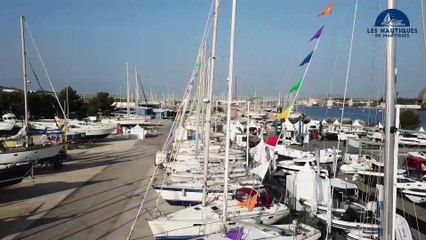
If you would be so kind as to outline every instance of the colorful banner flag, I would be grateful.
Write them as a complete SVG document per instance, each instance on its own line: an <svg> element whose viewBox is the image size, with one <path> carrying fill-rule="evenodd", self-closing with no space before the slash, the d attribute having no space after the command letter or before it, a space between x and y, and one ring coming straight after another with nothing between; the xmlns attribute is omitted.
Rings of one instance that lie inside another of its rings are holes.
<svg viewBox="0 0 426 240"><path fill-rule="evenodd" d="M305 57L305 58L301 63L300 65L299 63L299 66L303 66L304 64L309 63L310 60L314 52L313 50L309 55Z"/></svg>
<svg viewBox="0 0 426 240"><path fill-rule="evenodd" d="M330 3L327 7L328 8L326 8L319 14L318 15L318 16L322 16L326 14L330 14L332 13L332 9L334 6L334 1Z"/></svg>
<svg viewBox="0 0 426 240"><path fill-rule="evenodd" d="M317 31L314 35L310 40L309 42L310 42L314 39L316 39L320 38L322 32L324 27L326 26L324 25L318 30Z"/></svg>
<svg viewBox="0 0 426 240"><path fill-rule="evenodd" d="M253 211L254 208L257 203L257 200L259 196L259 194L256 194L254 195L247 200L239 203L240 206L244 207L244 206L248 208L249 212Z"/></svg>
<svg viewBox="0 0 426 240"><path fill-rule="evenodd" d="M292 93L294 91L298 91L300 89L303 79L302 77L296 84L292 86L289 92L290 93Z"/></svg>
<svg viewBox="0 0 426 240"><path fill-rule="evenodd" d="M281 113L277 115L277 120L287 119L289 116L292 110L293 105L288 106L282 113Z"/></svg>

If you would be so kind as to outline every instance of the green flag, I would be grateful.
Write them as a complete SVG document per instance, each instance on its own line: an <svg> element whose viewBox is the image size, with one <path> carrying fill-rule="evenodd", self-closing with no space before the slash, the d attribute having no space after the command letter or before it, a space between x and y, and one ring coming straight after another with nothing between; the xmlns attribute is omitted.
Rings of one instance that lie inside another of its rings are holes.
<svg viewBox="0 0 426 240"><path fill-rule="evenodd" d="M292 86L289 92L292 93L294 91L298 91L300 89L303 79L302 77L296 84Z"/></svg>

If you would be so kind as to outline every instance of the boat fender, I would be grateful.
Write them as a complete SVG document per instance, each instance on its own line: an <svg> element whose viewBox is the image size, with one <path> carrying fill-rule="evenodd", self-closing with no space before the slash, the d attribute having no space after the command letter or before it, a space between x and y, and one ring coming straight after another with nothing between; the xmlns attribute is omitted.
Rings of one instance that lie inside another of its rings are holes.
<svg viewBox="0 0 426 240"><path fill-rule="evenodd" d="M185 196L186 196L186 190L184 189L182 189L182 195Z"/></svg>

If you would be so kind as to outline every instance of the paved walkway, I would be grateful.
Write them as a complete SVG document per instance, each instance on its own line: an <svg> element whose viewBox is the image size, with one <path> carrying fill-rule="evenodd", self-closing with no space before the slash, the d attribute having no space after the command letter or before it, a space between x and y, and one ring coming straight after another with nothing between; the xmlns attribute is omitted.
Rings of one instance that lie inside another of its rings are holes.
<svg viewBox="0 0 426 240"><path fill-rule="evenodd" d="M20 184L0 190L0 239L85 239L126 239L132 222L137 212L137 207L145 191L153 170L155 154L162 146L168 131L167 125L159 129L158 134L142 140L126 140L101 143L96 143L92 149L82 150L75 150L70 154L76 158L67 164L62 172L54 174L46 170L39 171L34 180L26 180ZM137 226L132 239L153 239L145 218L145 213L138 222ZM147 206L155 203L156 194L152 191L146 200Z"/></svg>

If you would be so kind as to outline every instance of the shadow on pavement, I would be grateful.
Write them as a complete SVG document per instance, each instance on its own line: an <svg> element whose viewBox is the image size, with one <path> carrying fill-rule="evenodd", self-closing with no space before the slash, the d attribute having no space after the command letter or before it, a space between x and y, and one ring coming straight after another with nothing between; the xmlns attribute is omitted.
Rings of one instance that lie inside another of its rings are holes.
<svg viewBox="0 0 426 240"><path fill-rule="evenodd" d="M21 186L17 185L13 187L9 188L5 188L0 190L0 205L1 207L4 203L8 203L16 201L28 199L40 196L58 192L76 188L83 185L87 185L96 184L102 182L111 181L112 180L97 181L77 182L67 182L61 181L42 183L36 183L33 185L27 186Z"/></svg>

